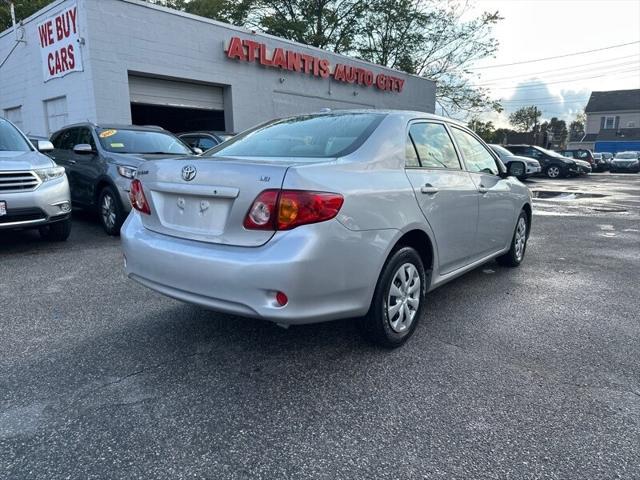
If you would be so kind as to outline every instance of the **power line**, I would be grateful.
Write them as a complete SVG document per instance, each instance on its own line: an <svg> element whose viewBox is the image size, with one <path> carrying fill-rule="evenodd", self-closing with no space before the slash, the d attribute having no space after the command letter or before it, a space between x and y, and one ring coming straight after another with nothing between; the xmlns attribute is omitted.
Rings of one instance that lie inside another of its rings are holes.
<svg viewBox="0 0 640 480"><path fill-rule="evenodd" d="M640 41L635 41L622 44L613 45L597 49L590 50L549 57L505 64L493 65L481 67L477 67L469 70L478 70L485 69L498 68L516 65L520 65L529 63L533 63L555 59L564 58L572 56L580 55L622 47L630 45L639 44Z"/></svg>
<svg viewBox="0 0 640 480"><path fill-rule="evenodd" d="M571 75L590 73L603 73L600 71L606 72L612 69L633 67L640 63L640 56L638 60L622 62L598 67L594 67L564 72L544 76L541 78L549 78L554 79L557 77L565 77ZM502 81L483 82L475 84L479 86L489 86L507 83L503 80L509 80L505 77ZM512 80L519 81L515 78L522 77L536 77L541 73L547 73L545 72L535 72L533 73L520 75L516 77L511 77Z"/></svg>
<svg viewBox="0 0 640 480"><path fill-rule="evenodd" d="M543 81L544 85L533 85L513 86L497 87L493 87L493 89L498 90L514 89L519 90L526 90L545 89L547 85L562 83L573 82L605 77L616 74L615 75L623 73L633 73L637 74L640 79L640 69L634 67L633 69L608 72L604 74L586 77L576 78L562 80L549 82L544 82ZM631 79L631 76L627 77Z"/></svg>
<svg viewBox="0 0 640 480"><path fill-rule="evenodd" d="M524 77L532 75L538 75L538 74L554 72L561 70L570 70L576 68L581 68L587 66L593 65L631 58L636 57L640 57L640 53L631 55L613 58L605 60L567 67L562 67L549 70L533 72L533 73L515 75L515 76L492 78L494 79L486 79L481 83L479 85L492 82L499 80L506 80L520 77ZM602 66L603 69L607 66Z"/></svg>

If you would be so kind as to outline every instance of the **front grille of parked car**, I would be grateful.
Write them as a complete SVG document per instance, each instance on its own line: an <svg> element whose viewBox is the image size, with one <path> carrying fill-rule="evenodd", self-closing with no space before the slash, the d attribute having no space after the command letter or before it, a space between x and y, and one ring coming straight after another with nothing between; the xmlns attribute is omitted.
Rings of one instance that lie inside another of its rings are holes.
<svg viewBox="0 0 640 480"><path fill-rule="evenodd" d="M0 192L16 192L29 191L33 190L39 186L41 182L39 178L32 172L28 171L6 171L4 172L0 171Z"/></svg>
<svg viewBox="0 0 640 480"><path fill-rule="evenodd" d="M0 225L5 224L19 222L23 222L39 220L46 220L46 214L41 209L37 208L31 208L13 209L9 208L7 214L0 217Z"/></svg>

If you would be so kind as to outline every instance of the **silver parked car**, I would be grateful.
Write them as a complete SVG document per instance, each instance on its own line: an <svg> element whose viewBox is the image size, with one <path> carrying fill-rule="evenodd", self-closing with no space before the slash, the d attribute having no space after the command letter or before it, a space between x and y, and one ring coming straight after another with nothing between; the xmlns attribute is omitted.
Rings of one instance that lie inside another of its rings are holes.
<svg viewBox="0 0 640 480"><path fill-rule="evenodd" d="M43 238L56 241L65 241L71 232L71 205L69 187L64 168L56 165L52 159L36 150L33 145L15 126L5 119L0 118L0 231L8 229L23 229L38 228ZM38 149L43 152L51 151L54 147L47 140L37 140Z"/></svg>
<svg viewBox="0 0 640 480"><path fill-rule="evenodd" d="M130 189L133 211L121 229L126 273L132 279L167 296L223 312L266 319L282 324L300 324L360 316L363 328L376 342L389 347L399 346L411 335L424 312L427 292L496 257L501 263L515 267L523 260L531 222L531 200L529 190L514 177L524 173L524 162L511 161L509 173L487 145L465 127L453 121L424 113L364 110L305 115L274 121L243 133L195 159L150 160L139 169Z"/></svg>
<svg viewBox="0 0 640 480"><path fill-rule="evenodd" d="M613 173L625 172L634 173L640 173L640 152L636 151L617 152L615 156L611 161L610 166L610 172Z"/></svg>

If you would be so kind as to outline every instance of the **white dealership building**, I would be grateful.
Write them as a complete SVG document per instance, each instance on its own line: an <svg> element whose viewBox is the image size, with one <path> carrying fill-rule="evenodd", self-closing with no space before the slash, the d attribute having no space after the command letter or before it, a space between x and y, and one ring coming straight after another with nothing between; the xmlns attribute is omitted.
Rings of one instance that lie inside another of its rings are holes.
<svg viewBox="0 0 640 480"><path fill-rule="evenodd" d="M0 34L0 114L33 135L48 135L67 124L89 120L96 123L160 125L172 131L213 130L236 132L268 119L327 108L382 108L418 110L431 113L435 110L435 83L429 80L297 43L154 5L138 0L57 0L26 19L19 25Z"/></svg>

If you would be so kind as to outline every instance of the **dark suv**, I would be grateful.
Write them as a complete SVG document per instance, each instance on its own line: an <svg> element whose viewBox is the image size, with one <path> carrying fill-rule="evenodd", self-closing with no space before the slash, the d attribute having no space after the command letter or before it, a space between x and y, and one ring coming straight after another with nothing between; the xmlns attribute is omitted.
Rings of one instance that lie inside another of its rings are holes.
<svg viewBox="0 0 640 480"><path fill-rule="evenodd" d="M550 178L566 177L570 175L578 175L583 172L581 168L574 160L565 157L555 152L537 146L525 145L507 145L504 147L516 155L533 158L539 161L543 174Z"/></svg>
<svg viewBox="0 0 640 480"><path fill-rule="evenodd" d="M117 235L131 207L129 196L130 184L140 164L147 160L193 155L193 151L171 133L159 127L145 127L106 125L97 125L90 123L82 123L68 126L52 135L51 140L55 149L49 154L57 164L65 168L69 181L71 192L71 199L74 206L98 210L100 219L106 232L111 235Z"/></svg>
<svg viewBox="0 0 640 480"><path fill-rule="evenodd" d="M566 157L586 161L589 163L594 171L600 167L596 162L594 157L591 151L586 149L567 149L558 151L559 154Z"/></svg>

